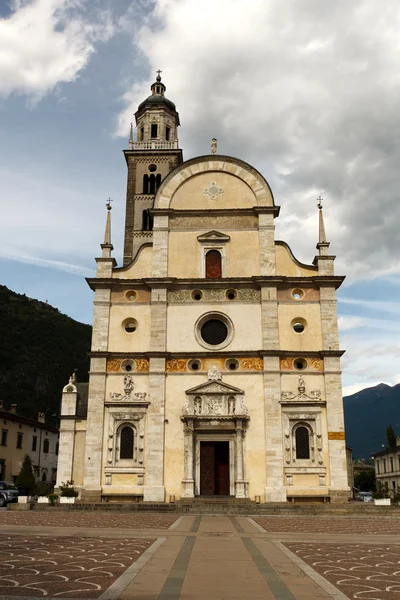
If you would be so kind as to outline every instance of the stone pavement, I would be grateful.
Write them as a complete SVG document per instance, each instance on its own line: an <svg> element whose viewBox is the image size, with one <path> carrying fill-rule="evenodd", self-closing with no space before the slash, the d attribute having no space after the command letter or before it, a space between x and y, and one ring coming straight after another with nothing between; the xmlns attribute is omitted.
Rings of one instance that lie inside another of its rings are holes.
<svg viewBox="0 0 400 600"><path fill-rule="evenodd" d="M26 600L59 598L105 600L314 600L344 599L389 600L400 597L400 541L398 535L400 520L392 519L263 517L256 520L248 517L159 515L155 514L109 514L96 512L86 519L86 525L77 524L78 513L36 512L0 513L0 600Z"/></svg>

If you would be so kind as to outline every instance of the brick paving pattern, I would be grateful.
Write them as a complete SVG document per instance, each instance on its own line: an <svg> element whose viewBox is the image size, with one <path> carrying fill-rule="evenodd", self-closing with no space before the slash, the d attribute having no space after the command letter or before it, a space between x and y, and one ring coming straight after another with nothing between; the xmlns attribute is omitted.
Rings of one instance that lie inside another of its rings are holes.
<svg viewBox="0 0 400 600"><path fill-rule="evenodd" d="M0 594L11 598L14 596L72 598L97 598L147 549L154 540L146 539L110 539L75 537L12 536L3 534L0 538Z"/></svg>
<svg viewBox="0 0 400 600"><path fill-rule="evenodd" d="M333 517L325 518L271 517L262 517L253 519L268 532L289 533L306 533L312 535L316 533L349 534L353 533L358 535L369 534L400 535L400 519L392 520L372 518L357 519Z"/></svg>
<svg viewBox="0 0 400 600"><path fill-rule="evenodd" d="M369 544L291 543L284 543L284 545L334 585L349 598L353 599L374 600L398 600L400 596L400 546L392 544L373 545Z"/></svg>
<svg viewBox="0 0 400 600"><path fill-rule="evenodd" d="M154 529L167 529L177 520L178 516L174 515L144 514L142 515L125 513L121 514L84 511L75 511L62 513L58 511L53 513L49 511L42 512L28 511L20 512L6 511L0 513L0 529L2 525L59 527L112 528Z"/></svg>

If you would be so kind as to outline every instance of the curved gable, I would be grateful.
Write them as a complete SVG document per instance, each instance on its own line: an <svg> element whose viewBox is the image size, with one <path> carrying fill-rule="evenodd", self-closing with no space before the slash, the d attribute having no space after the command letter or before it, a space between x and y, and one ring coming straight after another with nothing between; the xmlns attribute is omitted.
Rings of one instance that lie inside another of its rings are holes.
<svg viewBox="0 0 400 600"><path fill-rule="evenodd" d="M222 156L209 155L193 159L182 164L165 179L157 193L154 206L156 208L192 209L251 208L255 206L275 206L273 196L269 185L259 172L246 163L235 158Z"/></svg>

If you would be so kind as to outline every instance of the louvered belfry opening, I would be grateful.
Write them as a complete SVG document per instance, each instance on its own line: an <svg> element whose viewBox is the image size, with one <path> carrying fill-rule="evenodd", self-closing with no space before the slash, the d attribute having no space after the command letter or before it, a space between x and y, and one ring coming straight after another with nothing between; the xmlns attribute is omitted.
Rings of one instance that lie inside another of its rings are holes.
<svg viewBox="0 0 400 600"><path fill-rule="evenodd" d="M125 426L121 431L120 438L120 459L133 459L134 443L134 435L132 427Z"/></svg>
<svg viewBox="0 0 400 600"><path fill-rule="evenodd" d="M212 278L210 279L218 278L222 278L222 258L220 252L216 250L209 250L206 255L206 278Z"/></svg>
<svg viewBox="0 0 400 600"><path fill-rule="evenodd" d="M306 427L298 427L295 434L296 444L296 459L309 459L310 457L309 435L308 431Z"/></svg>

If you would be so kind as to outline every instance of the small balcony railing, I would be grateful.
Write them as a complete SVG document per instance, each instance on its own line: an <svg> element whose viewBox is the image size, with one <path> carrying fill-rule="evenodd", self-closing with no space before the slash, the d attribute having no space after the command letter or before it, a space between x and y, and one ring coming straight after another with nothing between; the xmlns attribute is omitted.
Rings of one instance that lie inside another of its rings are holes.
<svg viewBox="0 0 400 600"><path fill-rule="evenodd" d="M174 142L155 140L151 140L147 141L135 141L130 144L130 149L137 150L147 150L168 149L177 149L179 148L178 144L178 140L172 141Z"/></svg>

